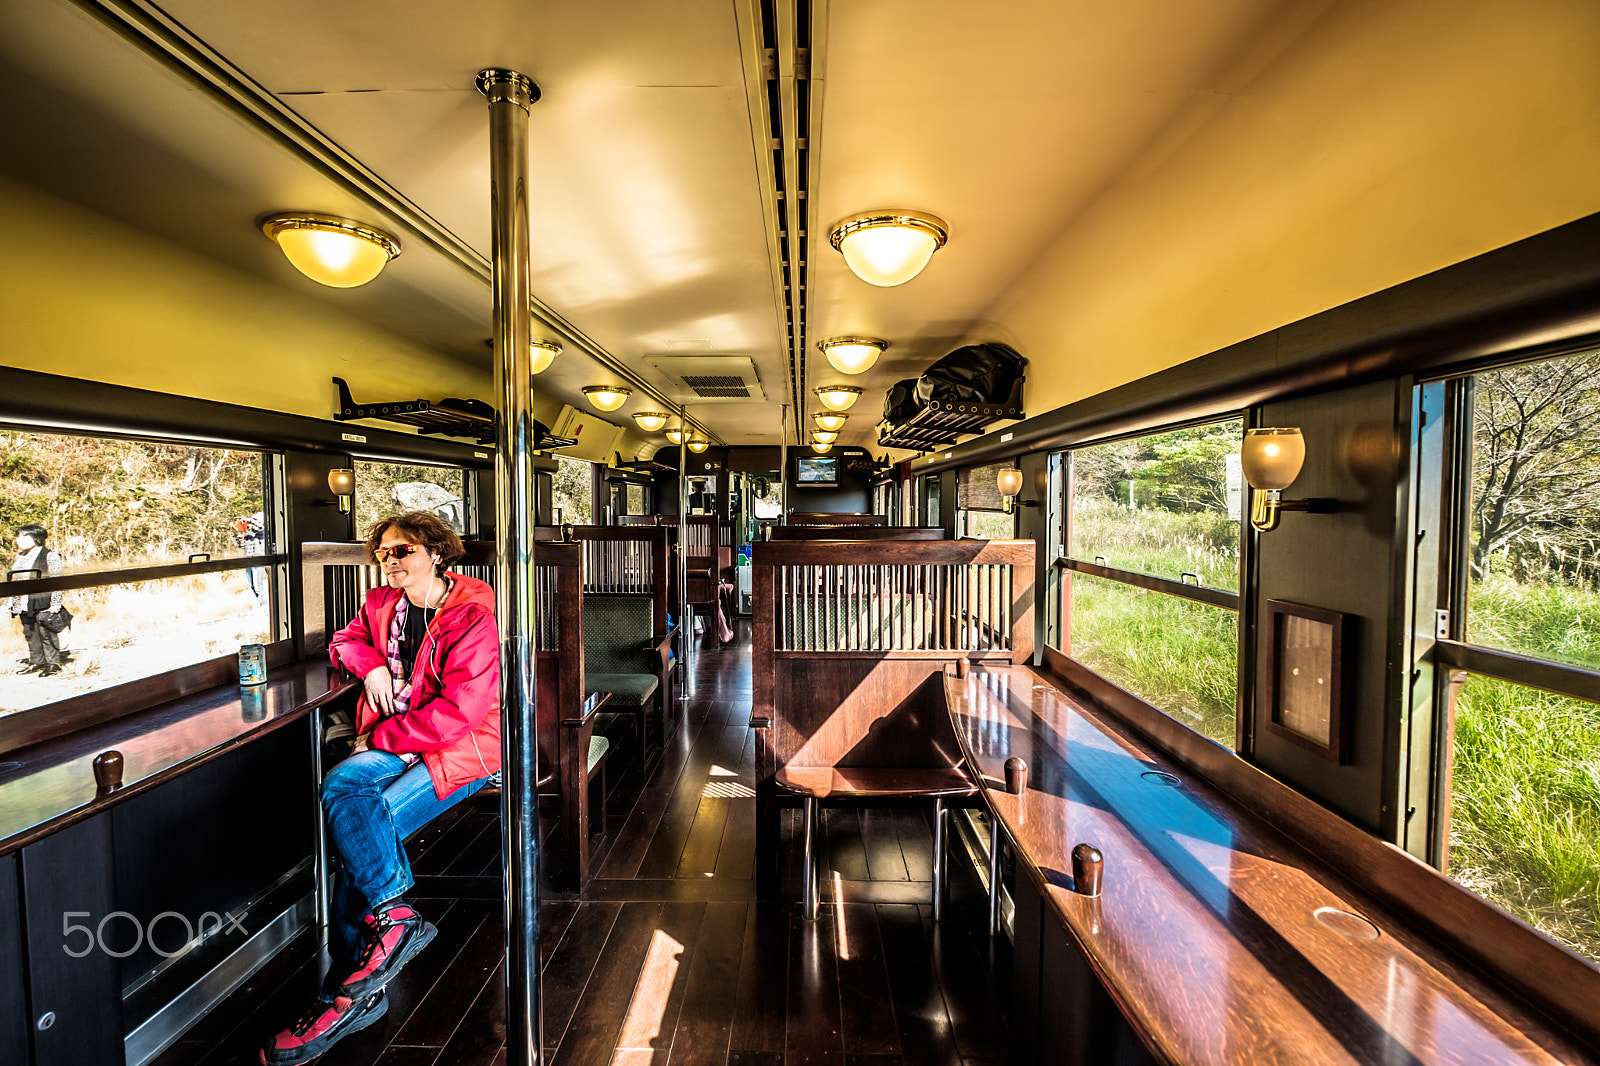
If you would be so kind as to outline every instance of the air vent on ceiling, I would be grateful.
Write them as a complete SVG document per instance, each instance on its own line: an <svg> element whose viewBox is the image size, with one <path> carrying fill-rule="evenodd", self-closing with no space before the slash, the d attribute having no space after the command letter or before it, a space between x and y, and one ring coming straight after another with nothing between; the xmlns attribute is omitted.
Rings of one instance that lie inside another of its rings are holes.
<svg viewBox="0 0 1600 1066"><path fill-rule="evenodd" d="M723 400L732 401L765 400L752 359L742 356L659 356L648 358L648 362L670 380L685 389L684 398L705 401Z"/></svg>

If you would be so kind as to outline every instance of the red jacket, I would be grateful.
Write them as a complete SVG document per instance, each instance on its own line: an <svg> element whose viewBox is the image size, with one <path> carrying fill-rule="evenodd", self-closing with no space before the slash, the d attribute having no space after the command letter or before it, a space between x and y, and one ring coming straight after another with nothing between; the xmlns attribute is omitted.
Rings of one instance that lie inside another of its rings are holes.
<svg viewBox="0 0 1600 1066"><path fill-rule="evenodd" d="M437 795L443 799L461 786L493 773L501 767L499 640L492 589L484 582L460 574L447 573L454 586L429 624L417 657L408 712L381 720L363 693L358 702L357 734L370 734L371 747L399 754L419 753L428 769ZM386 666L389 628L402 591L385 586L369 591L356 618L331 638L328 651L334 664L362 678L379 666Z"/></svg>

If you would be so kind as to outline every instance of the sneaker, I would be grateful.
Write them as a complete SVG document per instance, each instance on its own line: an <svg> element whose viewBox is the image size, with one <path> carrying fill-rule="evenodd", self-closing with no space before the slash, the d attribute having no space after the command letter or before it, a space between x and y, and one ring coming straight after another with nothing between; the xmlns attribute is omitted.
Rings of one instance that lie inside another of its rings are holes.
<svg viewBox="0 0 1600 1066"><path fill-rule="evenodd" d="M259 1060L262 1066L283 1066L311 1062L343 1037L372 1025L385 1015L387 1007L385 993L381 989L364 1000L355 1002L341 997L330 1000L319 997L293 1025L275 1036L260 1050Z"/></svg>
<svg viewBox="0 0 1600 1066"><path fill-rule="evenodd" d="M353 1000L362 998L384 987L406 962L430 942L437 933L436 927L423 919L409 905L398 903L362 918L362 953L355 970L345 979L338 993Z"/></svg>

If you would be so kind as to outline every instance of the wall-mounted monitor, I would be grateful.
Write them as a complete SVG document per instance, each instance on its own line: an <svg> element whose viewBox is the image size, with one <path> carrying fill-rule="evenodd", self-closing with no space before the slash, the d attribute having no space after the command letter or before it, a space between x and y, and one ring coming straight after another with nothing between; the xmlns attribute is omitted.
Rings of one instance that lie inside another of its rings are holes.
<svg viewBox="0 0 1600 1066"><path fill-rule="evenodd" d="M838 457L797 457L796 462L796 470L795 483L797 488L817 487L838 488Z"/></svg>

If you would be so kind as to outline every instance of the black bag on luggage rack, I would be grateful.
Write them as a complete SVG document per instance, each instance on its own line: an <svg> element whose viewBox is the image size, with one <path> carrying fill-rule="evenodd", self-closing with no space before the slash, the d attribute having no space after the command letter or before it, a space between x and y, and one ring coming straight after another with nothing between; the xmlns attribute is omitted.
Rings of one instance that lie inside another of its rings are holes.
<svg viewBox="0 0 1600 1066"><path fill-rule="evenodd" d="M895 425L904 424L924 406L917 398L918 378L902 379L890 387L886 393L883 411L883 421Z"/></svg>
<svg viewBox="0 0 1600 1066"><path fill-rule="evenodd" d="M929 366L918 379L916 393L920 406L935 401L951 403L1003 404L1008 400L1017 381L1022 377L1026 360L1005 344L987 343L960 347Z"/></svg>

